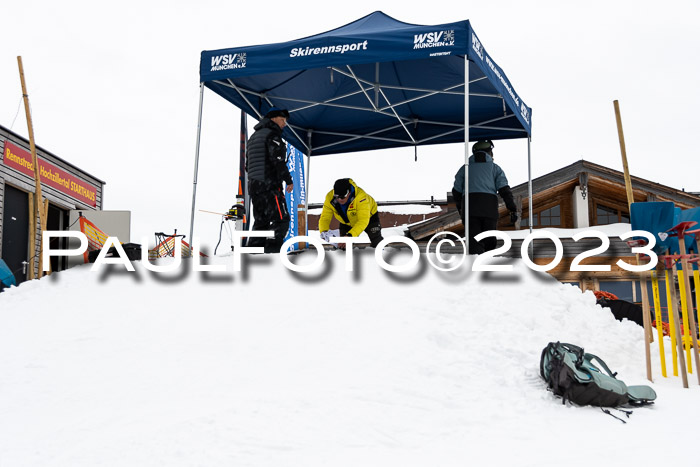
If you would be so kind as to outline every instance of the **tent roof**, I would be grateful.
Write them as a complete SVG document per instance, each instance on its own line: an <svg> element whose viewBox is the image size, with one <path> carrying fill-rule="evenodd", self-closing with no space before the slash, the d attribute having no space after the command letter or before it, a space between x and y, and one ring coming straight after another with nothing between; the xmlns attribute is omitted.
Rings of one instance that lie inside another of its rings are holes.
<svg viewBox="0 0 700 467"><path fill-rule="evenodd" d="M531 110L519 97L503 71L490 57L467 21L431 26L402 23L378 11L341 27L320 34L284 43L241 47L201 52L200 80L210 89L254 117L261 118L271 106L289 109L291 115L283 134L286 139L306 154L319 155L404 146L464 142L464 124L465 54L469 60L469 90L470 140L523 138L531 133Z"/></svg>

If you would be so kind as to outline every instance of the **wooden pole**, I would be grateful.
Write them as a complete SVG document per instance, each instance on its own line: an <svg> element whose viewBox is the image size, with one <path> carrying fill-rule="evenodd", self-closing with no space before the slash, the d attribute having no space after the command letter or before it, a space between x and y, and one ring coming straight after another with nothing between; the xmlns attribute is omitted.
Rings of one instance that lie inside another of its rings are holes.
<svg viewBox="0 0 700 467"><path fill-rule="evenodd" d="M49 200L45 198L44 203L44 219L45 223L47 223L42 226L42 234L43 236L43 232L47 227L48 220L49 204ZM48 275L52 273L52 269L51 264L49 261L48 270L45 275ZM43 244L42 247L43 249ZM42 253L43 255L43 250Z"/></svg>
<svg viewBox="0 0 700 467"><path fill-rule="evenodd" d="M698 383L700 386L700 358L698 354L699 349L698 345L695 315L693 305L692 295L690 289L690 282L689 277L691 273L691 269L687 260L685 247L684 232L679 232L679 244L681 255L681 262L684 273L684 277L689 320L689 332L691 339Z"/></svg>
<svg viewBox="0 0 700 467"><path fill-rule="evenodd" d="M30 256L28 264L28 269L26 277L28 281L35 278L34 270L35 266L36 246L36 211L34 203L34 193L28 193L29 215L29 236Z"/></svg>
<svg viewBox="0 0 700 467"><path fill-rule="evenodd" d="M297 235L304 236L306 235L306 208L304 204L298 204L297 209L297 216L298 222ZM306 242L300 242L298 246L299 250L306 249Z"/></svg>
<svg viewBox="0 0 700 467"><path fill-rule="evenodd" d="M651 322L649 314L650 310L646 277L647 271L640 273L640 282L642 298L644 331L645 339L645 350L647 373L647 380L652 381L651 363L650 342L653 338L651 327ZM628 165L619 105L618 101L614 99L614 106L621 152L629 211L631 217L631 205L634 201L634 199ZM637 263L640 264L640 259L637 253Z"/></svg>
<svg viewBox="0 0 700 467"><path fill-rule="evenodd" d="M647 270L640 273L640 281L642 300L643 318L645 341L645 353L647 372L647 378L649 381L653 381L652 376L650 343L653 339L653 335L651 329L650 306L649 301L646 275L648 274ZM641 263L637 254L637 264Z"/></svg>
<svg viewBox="0 0 700 467"><path fill-rule="evenodd" d="M48 214L48 209L49 203L48 199L44 199L42 205L40 206L43 216L40 216L40 233L42 236L42 240L40 244L38 268L39 270L38 274L38 278L40 278L44 275L43 264L43 250L44 246L43 241L43 233L46 229L46 225ZM50 272L50 264L49 266L49 272L46 273L47 276Z"/></svg>
<svg viewBox="0 0 700 467"><path fill-rule="evenodd" d="M681 267L681 262L676 262L681 307L680 316L682 320L682 326L681 328L683 336L683 342L686 353L686 360L688 372L692 374L692 366L690 338L690 332L687 301L687 296L685 282L685 274Z"/></svg>
<svg viewBox="0 0 700 467"><path fill-rule="evenodd" d="M626 192L627 193L628 205L634 202L631 180L627 161L626 150L620 112L619 102L614 99L614 106L616 117L617 127L622 159Z"/></svg>
<svg viewBox="0 0 700 467"><path fill-rule="evenodd" d="M17 57L24 104L30 143L30 147L35 177L34 211L39 214L40 222L42 228L46 226L46 221L42 204L43 199L41 191L41 178L37 155L30 109L28 95L24 75L22 60L21 56ZM36 243L34 240L30 253L32 257L36 256ZM43 273L40 266L38 275L39 279ZM43 240L40 240L40 250L43 246Z"/></svg>

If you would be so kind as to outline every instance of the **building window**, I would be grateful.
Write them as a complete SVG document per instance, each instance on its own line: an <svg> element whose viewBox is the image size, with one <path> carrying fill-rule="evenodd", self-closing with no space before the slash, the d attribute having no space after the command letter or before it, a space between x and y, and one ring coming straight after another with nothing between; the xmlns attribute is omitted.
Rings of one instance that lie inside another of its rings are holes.
<svg viewBox="0 0 700 467"><path fill-rule="evenodd" d="M596 204L596 225L604 225L616 223L629 223L630 221L628 213L624 211L599 204Z"/></svg>
<svg viewBox="0 0 700 467"><path fill-rule="evenodd" d="M561 225L560 208L561 206L557 205L553 207L540 212L539 215L540 221L540 225L545 226L557 226Z"/></svg>
<svg viewBox="0 0 700 467"><path fill-rule="evenodd" d="M529 227L529 215L525 214L523 214L523 218L521 221L521 228ZM536 212L533 216L533 227L539 226L538 225L538 218Z"/></svg>
<svg viewBox="0 0 700 467"><path fill-rule="evenodd" d="M557 205L533 214L533 227L543 226L544 227L557 227L561 226L561 210L560 205ZM527 213L523 213L523 218L521 222L521 228L529 227L529 217Z"/></svg>

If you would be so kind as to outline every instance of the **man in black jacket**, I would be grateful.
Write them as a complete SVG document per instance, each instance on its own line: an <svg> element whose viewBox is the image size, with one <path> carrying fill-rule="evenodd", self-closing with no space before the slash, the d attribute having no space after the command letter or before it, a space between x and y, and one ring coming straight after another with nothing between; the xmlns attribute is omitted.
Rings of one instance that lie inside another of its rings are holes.
<svg viewBox="0 0 700 467"><path fill-rule="evenodd" d="M252 247L264 246L266 253L278 253L283 243L289 228L290 217L287 208L282 182L286 182L286 191L290 193L293 189L293 182L286 164L286 145L281 136L289 115L288 110L272 107L260 122L254 127L255 131L248 140L246 171L248 175L249 191L253 208L254 220L253 230L273 230L275 234L274 238L260 238L252 237L248 239L247 246Z"/></svg>

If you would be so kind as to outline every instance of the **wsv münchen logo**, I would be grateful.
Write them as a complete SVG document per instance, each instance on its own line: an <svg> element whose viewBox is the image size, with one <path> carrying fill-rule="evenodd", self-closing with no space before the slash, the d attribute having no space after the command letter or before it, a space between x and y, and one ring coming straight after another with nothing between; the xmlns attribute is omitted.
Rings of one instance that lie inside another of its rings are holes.
<svg viewBox="0 0 700 467"><path fill-rule="evenodd" d="M234 54L225 54L211 57L211 71L219 71L224 70L246 68L246 53L236 53Z"/></svg>
<svg viewBox="0 0 700 467"><path fill-rule="evenodd" d="M445 30L441 31L437 31L414 35L414 49L450 46L454 45L455 35L453 30Z"/></svg>

